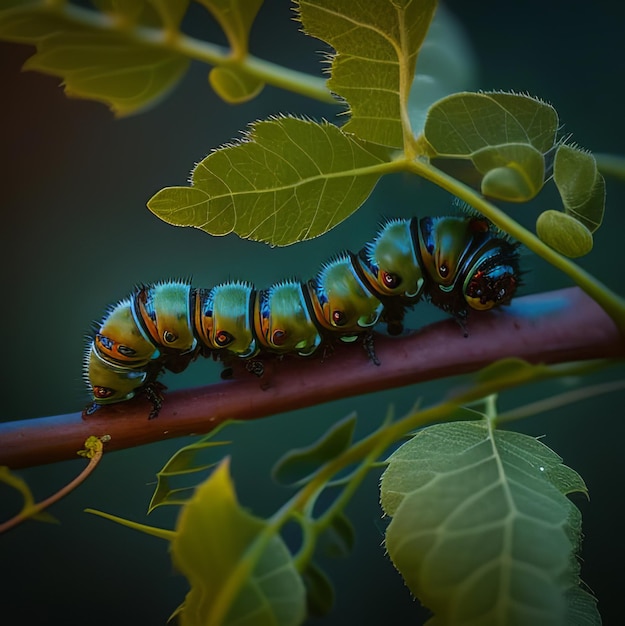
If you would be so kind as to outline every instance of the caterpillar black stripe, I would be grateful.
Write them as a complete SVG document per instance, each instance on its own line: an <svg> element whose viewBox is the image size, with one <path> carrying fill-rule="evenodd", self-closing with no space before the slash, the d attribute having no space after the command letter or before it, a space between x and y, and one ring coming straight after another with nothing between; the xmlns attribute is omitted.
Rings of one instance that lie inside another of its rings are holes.
<svg viewBox="0 0 625 626"><path fill-rule="evenodd" d="M375 237L356 254L349 252L341 253L324 264L315 278L305 282L286 280L259 291L248 282L227 282L209 289L193 287L186 281L172 281L138 287L132 295L112 307L98 326L86 352L85 375L91 390L93 403L86 412L92 412L101 405L128 400L139 391L149 391L163 370L180 371L199 355L229 358L252 359L258 355L294 353L304 357L314 354L321 345L335 340L350 341L370 333L375 323L384 322L391 334L401 333L404 312L424 297L462 321L470 309L487 310L510 301L519 283L518 246L499 234L485 219L471 216L447 216L389 220L383 225Z"/></svg>

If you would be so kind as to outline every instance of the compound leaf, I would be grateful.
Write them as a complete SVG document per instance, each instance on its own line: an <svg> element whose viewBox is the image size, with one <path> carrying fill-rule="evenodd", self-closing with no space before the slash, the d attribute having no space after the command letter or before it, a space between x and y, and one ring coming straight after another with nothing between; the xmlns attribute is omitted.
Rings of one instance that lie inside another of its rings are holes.
<svg viewBox="0 0 625 626"><path fill-rule="evenodd" d="M227 37L234 56L240 58L247 54L250 29L264 0L196 0L208 9L219 23Z"/></svg>
<svg viewBox="0 0 625 626"><path fill-rule="evenodd" d="M177 488L173 487L173 481L193 475L215 466L218 462L202 463L197 462L197 456L205 450L218 446L222 446L228 443L224 441L214 441L210 439L221 429L216 429L208 436L203 438L176 451L163 467L157 474L157 484L148 508L148 514L160 505L180 505L185 503L194 490L196 485Z"/></svg>
<svg viewBox="0 0 625 626"><path fill-rule="evenodd" d="M169 187L158 192L148 203L148 208L160 218L171 224L199 228L213 235L223 235L234 232L241 237L283 246L322 235L352 214L367 198L384 170L380 166L389 159L387 152L344 133L334 125L287 117L255 122L241 142L214 151L195 167L192 177L193 187Z"/></svg>
<svg viewBox="0 0 625 626"><path fill-rule="evenodd" d="M386 543L389 554L413 593L435 613L434 624L496 624L500 623L565 624L574 610L583 612L589 623L598 623L595 604L573 590L579 586L578 570L574 556L579 544L579 512L564 494L574 491L587 492L582 479L572 470L555 470L561 463L560 457L532 437L511 432L492 431L488 422L464 422L437 425L424 429L391 456L381 484L381 502L386 513L394 517L387 528Z"/></svg>
<svg viewBox="0 0 625 626"><path fill-rule="evenodd" d="M277 462L273 470L274 479L283 484L302 484L324 464L346 450L351 444L356 423L356 414L351 414L335 424L317 441L305 448L291 450Z"/></svg>
<svg viewBox="0 0 625 626"><path fill-rule="evenodd" d="M289 552L279 535L275 534L266 537L267 522L253 516L240 507L236 498L226 459L199 488L191 501L182 509L171 545L172 557L175 565L187 578L191 587L178 614L182 626L232 625L277 626L296 626L304 620L306 607L306 595L303 582L296 570Z"/></svg>
<svg viewBox="0 0 625 626"><path fill-rule="evenodd" d="M134 41L122 35L94 31L94 33L66 33L46 37L38 46L38 52L26 61L24 68L54 75L62 78L67 95L103 101L119 116L135 113L153 104L169 92L187 70L189 61L181 55Z"/></svg>
<svg viewBox="0 0 625 626"><path fill-rule="evenodd" d="M437 156L458 157L469 157L475 152L486 147L511 143L518 143L532 145L543 154L553 146L558 125L558 117L555 109L548 104L534 98L518 94L497 92L487 93L475 93L465 92L452 95L441 100L431 107L426 122L425 135Z"/></svg>
<svg viewBox="0 0 625 626"><path fill-rule="evenodd" d="M351 117L344 129L368 141L395 148L401 148L404 144L407 105L418 56L436 7L436 0L369 2L355 1L338 3L334 0L299 0L299 13L305 32L330 44L337 51L332 61L329 89L346 100L350 108Z"/></svg>
<svg viewBox="0 0 625 626"><path fill-rule="evenodd" d="M81 27L70 22L61 14L44 10L38 3L33 2L32 4L18 4L11 8L5 8L0 11L0 39L7 41L35 45L42 39L52 34L82 31Z"/></svg>
<svg viewBox="0 0 625 626"><path fill-rule="evenodd" d="M434 104L427 114L424 130L424 135L437 166L445 170L457 160L469 160L477 172L462 172L461 177L470 184L475 184L476 173L484 193L502 200L516 202L529 200L536 195L543 185L545 177L545 165L543 155L553 148L558 127L558 117L553 107L537 99L513 93L475 93L463 92L446 97Z"/></svg>
<svg viewBox="0 0 625 626"><path fill-rule="evenodd" d="M186 72L189 64L188 59L157 44L153 44L133 38L131 31L108 32L71 19L68 14L55 11L44 6L30 6L26 5L0 12L0 38L37 45L37 52L24 63L24 69L38 71L61 78L68 96L92 99L104 102L119 116L135 113L153 104L169 92Z"/></svg>
<svg viewBox="0 0 625 626"><path fill-rule="evenodd" d="M558 147L555 156L553 173L555 182L561 196L566 213L581 222L591 233L598 229L602 222L605 204L605 183L602 175L598 172L596 161L592 154L570 145L563 144Z"/></svg>

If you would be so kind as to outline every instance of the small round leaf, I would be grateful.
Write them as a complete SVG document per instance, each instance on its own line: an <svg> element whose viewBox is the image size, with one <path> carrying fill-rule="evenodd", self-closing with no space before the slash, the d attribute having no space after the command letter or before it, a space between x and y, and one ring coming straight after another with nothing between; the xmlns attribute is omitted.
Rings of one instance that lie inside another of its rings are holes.
<svg viewBox="0 0 625 626"><path fill-rule="evenodd" d="M525 202L535 197L539 190L528 176L526 172L516 164L513 163L509 165L495 168L487 172L484 176L481 183L481 191L483 195L492 198L509 202Z"/></svg>
<svg viewBox="0 0 625 626"><path fill-rule="evenodd" d="M548 245L565 256L572 258L580 257L590 252L593 246L592 234L581 222L567 214L554 210L547 210L538 217L536 224L536 231L539 238Z"/></svg>
<svg viewBox="0 0 625 626"><path fill-rule="evenodd" d="M226 102L230 104L239 104L250 100L260 93L264 86L263 82L248 74L230 68L222 67L214 67L209 74L209 81L212 87L219 96Z"/></svg>

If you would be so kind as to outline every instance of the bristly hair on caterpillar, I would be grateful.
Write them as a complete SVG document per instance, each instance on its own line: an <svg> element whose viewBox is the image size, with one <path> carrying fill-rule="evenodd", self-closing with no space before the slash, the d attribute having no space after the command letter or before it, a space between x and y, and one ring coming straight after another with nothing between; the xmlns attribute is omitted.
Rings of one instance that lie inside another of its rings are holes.
<svg viewBox="0 0 625 626"><path fill-rule="evenodd" d="M343 251L326 260L312 279L303 282L294 278L281 280L259 291L251 283L239 280L227 281L210 288L194 288L189 280L169 280L138 286L129 297L108 308L103 320L96 325L86 350L84 376L90 388L92 404L85 411L92 414L99 406L124 401L143 391L155 404L150 417L155 417L162 402L160 391L155 392L158 376L165 370L180 372L199 356L210 356L224 362L239 358L252 365L246 369L262 376L262 359L272 355L309 357L336 341L351 342L361 339L373 363L378 364L372 344L372 328L381 321L390 334L401 334L405 312L424 299L454 316L465 329L469 311L485 311L510 302L520 283L518 245L465 205L455 204L463 212L459 215L385 220L376 234L358 253Z"/></svg>

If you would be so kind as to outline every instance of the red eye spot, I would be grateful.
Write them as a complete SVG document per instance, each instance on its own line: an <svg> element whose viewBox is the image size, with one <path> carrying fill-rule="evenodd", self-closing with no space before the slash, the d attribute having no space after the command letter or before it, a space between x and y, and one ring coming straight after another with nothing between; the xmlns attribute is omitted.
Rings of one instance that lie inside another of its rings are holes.
<svg viewBox="0 0 625 626"><path fill-rule="evenodd" d="M286 339L287 335L286 331L277 329L272 332L272 343L277 346L283 345Z"/></svg>
<svg viewBox="0 0 625 626"><path fill-rule="evenodd" d="M179 337L170 331L166 330L163 334L163 338L166 343L171 343L175 342L178 338Z"/></svg>
<svg viewBox="0 0 625 626"><path fill-rule="evenodd" d="M469 227L471 231L475 233L482 232L487 232L489 229L489 224L486 220L478 218L473 218L469 223Z"/></svg>
<svg viewBox="0 0 625 626"><path fill-rule="evenodd" d="M233 335L226 331L221 330L217 332L215 336L215 343L220 347L225 347L234 341Z"/></svg>
<svg viewBox="0 0 625 626"><path fill-rule="evenodd" d="M113 389L99 386L95 386L93 389L93 394L95 398L101 399L105 399L111 397L115 392Z"/></svg>
<svg viewBox="0 0 625 626"><path fill-rule="evenodd" d="M401 277L396 274L384 271L382 274L382 281L385 286L390 289L393 289L400 285L401 281Z"/></svg>
<svg viewBox="0 0 625 626"><path fill-rule="evenodd" d="M341 326L345 324L347 320L346 321L346 317L345 313L339 310L335 310L332 314L332 320L335 326Z"/></svg>

